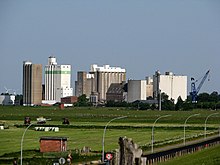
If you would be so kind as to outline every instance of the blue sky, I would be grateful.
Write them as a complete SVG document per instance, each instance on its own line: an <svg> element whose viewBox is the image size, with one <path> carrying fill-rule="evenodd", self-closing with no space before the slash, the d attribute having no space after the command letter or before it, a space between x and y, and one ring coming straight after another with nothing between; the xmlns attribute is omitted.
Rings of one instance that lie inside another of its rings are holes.
<svg viewBox="0 0 220 165"><path fill-rule="evenodd" d="M167 71L171 71L177 75L184 75L188 76L188 86L190 86L190 77L201 78L209 68L210 70L210 81L206 81L202 87L201 92L211 92L216 91L220 92L220 64L220 0L120 0L64 0L21 0L17 1L11 0L2 0L0 3L0 58L0 92L5 92L4 86L11 89L20 89L19 93L21 93L22 83L22 65L24 60L29 60L35 63L39 63L46 66L48 57L53 54L56 57L59 64L72 64L72 80L73 88L77 71L81 70L88 71L91 64L118 66L127 69L127 79L143 79L147 76L152 76L157 69L162 73Z"/></svg>

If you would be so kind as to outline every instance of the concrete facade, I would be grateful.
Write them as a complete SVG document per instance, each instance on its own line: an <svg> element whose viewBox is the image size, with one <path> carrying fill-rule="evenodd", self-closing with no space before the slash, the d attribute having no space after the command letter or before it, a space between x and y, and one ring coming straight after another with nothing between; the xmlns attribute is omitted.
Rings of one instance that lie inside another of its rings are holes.
<svg viewBox="0 0 220 165"><path fill-rule="evenodd" d="M48 101L54 100L56 102L60 102L62 97L72 96L73 94L73 90L71 87L71 65L57 65L56 58L52 56L51 55L48 59L48 65L45 66L45 100Z"/></svg>
<svg viewBox="0 0 220 165"><path fill-rule="evenodd" d="M153 99L153 79L149 77L146 77L146 96L147 98L152 97Z"/></svg>
<svg viewBox="0 0 220 165"><path fill-rule="evenodd" d="M166 72L165 75L161 75L159 71L157 71L153 77L153 88L154 98L157 99L159 91L161 91L161 93L164 93L168 95L169 97L169 99L174 99L174 103L176 103L179 96L181 97L183 101L187 99L187 76L177 76L175 75L171 72Z"/></svg>
<svg viewBox="0 0 220 165"><path fill-rule="evenodd" d="M23 64L23 105L26 106L40 105L42 101L42 65L40 64L32 64L31 62L25 61Z"/></svg>
<svg viewBox="0 0 220 165"><path fill-rule="evenodd" d="M75 83L75 95L78 97L84 94L88 97L91 95L92 89L92 82L94 77L93 76L93 75L88 73L84 71L81 71L77 72L77 81Z"/></svg>
<svg viewBox="0 0 220 165"><path fill-rule="evenodd" d="M106 100L106 94L108 90L108 89L112 83L121 83L125 81L126 81L126 70L119 67L111 67L108 65L101 66L101 67L95 64L93 64L92 66L91 64L90 72L88 73L81 71L77 73L77 80L75 83L75 94L76 96L80 96L83 94L87 95L86 96L91 98L91 94L92 96L92 100L95 100L93 99L94 97L96 101L94 102L97 102L96 96L98 96L98 102L105 102ZM94 95L94 93L96 94L98 95Z"/></svg>
<svg viewBox="0 0 220 165"><path fill-rule="evenodd" d="M126 81L126 70L119 67L110 67L109 65L105 65L101 67L95 64L93 64L92 66L91 64L90 74L92 74L94 75L94 79L92 79L92 92L97 92L98 94L98 98L99 102L105 102L106 100L106 94L108 90L108 89L112 83L121 83L125 81Z"/></svg>
<svg viewBox="0 0 220 165"><path fill-rule="evenodd" d="M147 94L146 90L147 91L146 85L147 81L145 80L128 80L128 93L127 97L128 96L127 100L129 103L133 102L137 100L146 100L147 97L146 92Z"/></svg>

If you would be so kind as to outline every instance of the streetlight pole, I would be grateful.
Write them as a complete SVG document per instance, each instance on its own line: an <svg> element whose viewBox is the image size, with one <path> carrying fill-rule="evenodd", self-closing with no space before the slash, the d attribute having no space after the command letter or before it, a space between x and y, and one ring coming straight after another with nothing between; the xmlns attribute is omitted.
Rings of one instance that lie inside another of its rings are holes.
<svg viewBox="0 0 220 165"><path fill-rule="evenodd" d="M23 146L23 142L26 131L33 125L38 123L36 122L32 122L34 123L29 124L27 128L25 130L22 136L21 143L21 156L20 160L21 158L20 163L22 165L22 158L23 154L22 156L23 152L22 154ZM46 119L46 121L47 121L52 119Z"/></svg>
<svg viewBox="0 0 220 165"><path fill-rule="evenodd" d="M159 111L161 111L161 90L159 90Z"/></svg>
<svg viewBox="0 0 220 165"><path fill-rule="evenodd" d="M184 147L185 145L185 131L186 123L191 117L201 115L199 114L195 114L191 115L185 120L184 125L184 139L183 137L184 143Z"/></svg>
<svg viewBox="0 0 220 165"><path fill-rule="evenodd" d="M154 127L156 123L159 119L171 116L172 115L165 115L158 117L154 122L152 128L151 142L151 151L153 154L154 149L153 151L154 137Z"/></svg>
<svg viewBox="0 0 220 165"><path fill-rule="evenodd" d="M33 125L37 123L36 122L29 124L29 125L25 130L22 136L21 143L21 153L20 164L22 165L22 155L23 145L23 141L25 134L28 129L29 128Z"/></svg>
<svg viewBox="0 0 220 165"><path fill-rule="evenodd" d="M110 120L105 126L103 134L102 143L102 162L104 162L104 140L106 132L107 126L113 121L119 119L125 118L128 116L119 116L121 117L117 117Z"/></svg>
<svg viewBox="0 0 220 165"><path fill-rule="evenodd" d="M220 113L213 113L211 114L206 117L204 131L204 137L206 140L206 136L207 124L206 124L209 117L211 117L211 116L219 114Z"/></svg>

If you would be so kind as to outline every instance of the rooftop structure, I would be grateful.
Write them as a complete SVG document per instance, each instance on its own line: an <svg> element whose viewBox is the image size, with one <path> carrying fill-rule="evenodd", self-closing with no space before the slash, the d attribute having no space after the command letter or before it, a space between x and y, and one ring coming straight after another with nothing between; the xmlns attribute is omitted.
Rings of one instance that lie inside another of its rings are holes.
<svg viewBox="0 0 220 165"><path fill-rule="evenodd" d="M125 73L126 71L126 70L119 67L110 67L110 65L99 66L95 64L91 65L90 73L91 72L120 72Z"/></svg>
<svg viewBox="0 0 220 165"><path fill-rule="evenodd" d="M123 83L112 83L108 89L107 93L106 94L106 100L109 101L119 102L126 101L127 92L125 90L125 85L127 84Z"/></svg>

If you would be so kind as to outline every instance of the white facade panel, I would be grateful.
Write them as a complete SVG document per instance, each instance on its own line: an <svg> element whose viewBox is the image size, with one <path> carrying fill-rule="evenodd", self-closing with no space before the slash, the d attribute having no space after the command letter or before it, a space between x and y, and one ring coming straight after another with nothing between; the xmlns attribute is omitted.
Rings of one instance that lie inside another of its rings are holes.
<svg viewBox="0 0 220 165"><path fill-rule="evenodd" d="M157 98L158 91L159 91L160 89L162 94L163 92L169 96L169 99L174 99L175 104L176 103L179 96L180 98L181 96L182 100L186 100L187 98L187 76L177 76L172 74L168 74L168 72L167 71L166 75L162 75L158 74L158 76L154 75L153 88L154 93L154 97Z"/></svg>
<svg viewBox="0 0 220 165"><path fill-rule="evenodd" d="M55 100L56 102L60 102L62 97L71 96L73 95L73 90L71 87L71 65L57 65L55 57L49 57L48 64L49 65L45 66L45 100Z"/></svg>

